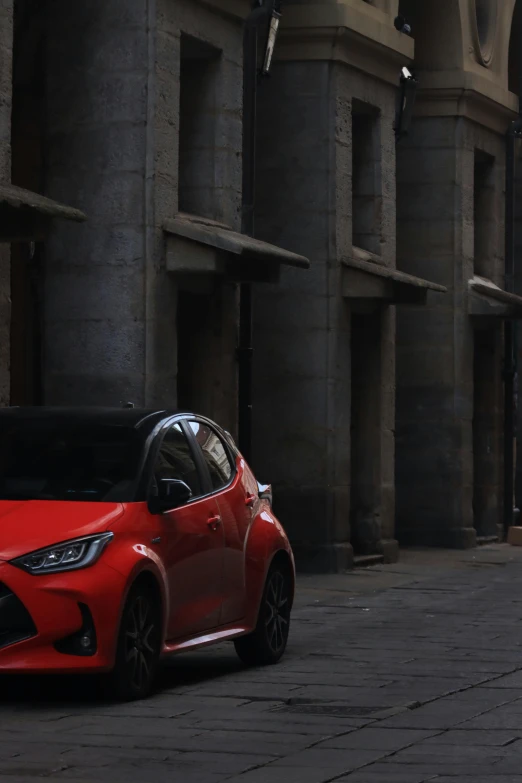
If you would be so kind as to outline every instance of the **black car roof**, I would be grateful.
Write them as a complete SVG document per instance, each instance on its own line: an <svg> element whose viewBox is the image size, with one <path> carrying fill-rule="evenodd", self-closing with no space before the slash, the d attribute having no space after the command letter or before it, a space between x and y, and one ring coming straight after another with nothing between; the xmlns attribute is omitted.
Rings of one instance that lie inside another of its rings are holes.
<svg viewBox="0 0 522 783"><path fill-rule="evenodd" d="M125 426L136 429L146 436L163 420L175 415L183 413L183 411L161 409L121 408L85 407L80 408L68 407L45 407L12 407L0 409L0 420L37 420L48 419L75 424L94 422L102 423L109 426Z"/></svg>

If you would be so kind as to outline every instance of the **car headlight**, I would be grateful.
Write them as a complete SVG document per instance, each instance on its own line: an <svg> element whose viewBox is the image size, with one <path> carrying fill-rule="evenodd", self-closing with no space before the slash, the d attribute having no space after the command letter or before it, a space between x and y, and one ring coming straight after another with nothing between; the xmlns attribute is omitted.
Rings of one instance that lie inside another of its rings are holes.
<svg viewBox="0 0 522 783"><path fill-rule="evenodd" d="M15 566L33 575L40 575L67 571L85 568L96 562L109 542L113 537L113 533L107 532L100 534L92 535L76 539L35 551L11 561L11 565Z"/></svg>

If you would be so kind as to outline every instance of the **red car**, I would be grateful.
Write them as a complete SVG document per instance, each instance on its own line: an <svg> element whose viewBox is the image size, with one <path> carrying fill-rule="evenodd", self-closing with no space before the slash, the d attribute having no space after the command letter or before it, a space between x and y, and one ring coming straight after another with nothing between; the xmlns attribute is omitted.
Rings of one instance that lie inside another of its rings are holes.
<svg viewBox="0 0 522 783"><path fill-rule="evenodd" d="M271 488L260 486L229 435L211 421L198 415L133 409L87 409L13 408L0 410L0 673L109 673L120 698L142 698L150 693L161 657L232 639L239 657L248 665L275 664L286 650L295 581L294 559L286 534L271 510Z"/></svg>

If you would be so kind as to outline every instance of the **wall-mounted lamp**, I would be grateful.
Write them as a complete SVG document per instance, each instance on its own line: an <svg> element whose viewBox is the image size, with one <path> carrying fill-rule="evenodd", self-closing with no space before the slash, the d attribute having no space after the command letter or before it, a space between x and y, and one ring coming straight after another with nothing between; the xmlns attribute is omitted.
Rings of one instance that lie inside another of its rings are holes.
<svg viewBox="0 0 522 783"><path fill-rule="evenodd" d="M411 123L418 85L418 81L414 75L407 67L403 67L401 72L399 92L397 104L395 127L394 128L397 141L408 134Z"/></svg>
<svg viewBox="0 0 522 783"><path fill-rule="evenodd" d="M282 13L281 14L282 9L281 8L282 4L281 0L274 0L269 22L268 33L261 75L265 77L269 76L271 68L273 57L275 47L279 30Z"/></svg>

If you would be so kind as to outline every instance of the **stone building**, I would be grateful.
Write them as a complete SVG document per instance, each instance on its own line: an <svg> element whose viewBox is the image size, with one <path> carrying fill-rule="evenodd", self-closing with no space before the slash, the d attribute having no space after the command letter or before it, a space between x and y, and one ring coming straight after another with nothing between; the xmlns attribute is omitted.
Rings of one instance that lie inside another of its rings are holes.
<svg viewBox="0 0 522 783"><path fill-rule="evenodd" d="M52 199L55 219L44 236L13 247L11 262L11 313L3 309L3 346L10 344L10 392L2 395L13 404L116 405L127 401L146 406L191 407L213 416L232 431L237 430L237 342L240 282L276 281L282 264L309 266L306 258L241 235L242 177L243 27L250 10L249 0L96 0L74 4L66 0L16 0L2 4L4 113L2 131L7 139L5 157L12 156L12 184ZM63 220L63 204L75 206L86 220L80 226ZM4 180L9 181L7 161L3 168ZM28 212L24 201L19 214Z"/></svg>
<svg viewBox="0 0 522 783"><path fill-rule="evenodd" d="M518 78L522 48L521 4L512 0L447 3L442 20L439 3L406 3L415 37L415 61L421 86L412 132L401 150L398 162L398 266L417 275L429 271L431 278L448 287L448 295L421 313L400 313L398 338L397 515L398 535L402 540L468 547L502 534L504 469L504 332L506 320L521 318L522 300L510 294L505 265L506 134L518 110Z"/></svg>
<svg viewBox="0 0 522 783"><path fill-rule="evenodd" d="M340 2L297 0L285 4L285 23L272 83L263 88L259 153L260 169L257 224L260 237L308 253L314 262L308 277L285 271L280 288L258 290L256 306L256 374L257 468L275 480L278 512L288 526L301 566L317 570L339 570L357 555L397 556L397 542L472 547L479 537L497 536L502 522L503 454L503 323L520 315L522 300L504 292L505 136L518 108L515 78L522 28L517 17L512 30L514 0L344 0ZM409 134L396 145L393 128L402 67L412 70L418 81L416 108ZM270 188L275 177L280 184L275 198Z"/></svg>

